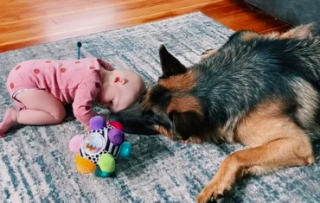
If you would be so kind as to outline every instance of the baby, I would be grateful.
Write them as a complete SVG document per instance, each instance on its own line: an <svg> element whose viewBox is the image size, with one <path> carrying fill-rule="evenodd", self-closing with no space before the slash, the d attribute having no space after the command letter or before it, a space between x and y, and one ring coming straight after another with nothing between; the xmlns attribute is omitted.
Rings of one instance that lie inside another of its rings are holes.
<svg viewBox="0 0 320 203"><path fill-rule="evenodd" d="M6 132L13 126L17 124L32 125L47 125L60 123L66 115L64 104L72 104L73 112L77 120L88 127L89 119L96 115L92 108L95 101L102 107L107 108L111 111L116 112L124 109L135 103L142 94L145 89L145 85L141 77L132 71L128 70L115 70L107 63L101 59L93 58L87 58L79 60L31 60L23 62L14 67L9 74L7 81L7 88L13 99L16 109L9 108L5 113L3 120L0 124L0 136L4 137Z"/></svg>

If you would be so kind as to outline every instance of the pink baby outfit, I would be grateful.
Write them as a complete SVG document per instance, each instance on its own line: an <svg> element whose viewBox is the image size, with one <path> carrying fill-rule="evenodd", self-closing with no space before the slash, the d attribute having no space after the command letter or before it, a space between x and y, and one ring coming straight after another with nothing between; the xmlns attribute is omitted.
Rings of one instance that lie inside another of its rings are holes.
<svg viewBox="0 0 320 203"><path fill-rule="evenodd" d="M15 96L22 91L27 91L35 89L41 89L51 93L64 104L72 104L75 117L83 124L88 125L90 120L95 114L92 110L92 106L100 92L101 88L101 80L100 73L101 67L110 70L114 70L108 63L96 58L86 58L79 60L31 60L20 63L10 71L7 81L7 88L10 94L14 99L16 107L21 110L26 107L22 103L15 99Z"/></svg>

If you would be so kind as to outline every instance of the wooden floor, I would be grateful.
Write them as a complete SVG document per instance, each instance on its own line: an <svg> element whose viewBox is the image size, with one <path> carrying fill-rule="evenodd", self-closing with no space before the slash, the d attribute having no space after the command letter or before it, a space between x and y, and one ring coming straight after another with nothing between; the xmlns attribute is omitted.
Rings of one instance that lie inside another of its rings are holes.
<svg viewBox="0 0 320 203"><path fill-rule="evenodd" d="M259 32L266 32L276 30L286 30L289 26L271 17L256 9L254 9L241 0L89 0L0 0L0 52L67 38L119 28L130 26L167 18L196 11L200 11L233 30L237 30L245 28L252 29Z"/></svg>

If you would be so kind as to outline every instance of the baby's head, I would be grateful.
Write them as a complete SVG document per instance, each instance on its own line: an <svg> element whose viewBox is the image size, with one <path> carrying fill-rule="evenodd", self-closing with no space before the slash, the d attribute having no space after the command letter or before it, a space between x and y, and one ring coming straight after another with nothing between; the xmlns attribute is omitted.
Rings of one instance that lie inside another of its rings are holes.
<svg viewBox="0 0 320 203"><path fill-rule="evenodd" d="M113 112L117 112L123 110L127 108L136 102L141 96L145 90L146 87L144 82L138 74L133 71L129 70L115 70L111 71L105 71L102 75L102 90L100 96L100 105L103 107L108 109Z"/></svg>

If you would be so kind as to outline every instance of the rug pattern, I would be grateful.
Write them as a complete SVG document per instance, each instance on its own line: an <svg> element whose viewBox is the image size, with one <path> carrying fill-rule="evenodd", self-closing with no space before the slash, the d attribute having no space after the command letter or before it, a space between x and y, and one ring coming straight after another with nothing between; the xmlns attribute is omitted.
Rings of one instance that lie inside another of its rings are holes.
<svg viewBox="0 0 320 203"><path fill-rule="evenodd" d="M68 142L73 135L84 132L84 128L70 115L62 125L42 127L38 126L18 127L13 130L6 139L0 139L0 202L8 203L31 202L106 203L132 202L137 203L144 202L148 203L155 202L174 203L193 202L197 195L217 170L221 162L228 154L245 147L239 145L196 145L176 143L161 136L154 136L128 135L127 139L134 145L131 159L118 161L116 177L105 179L97 178L93 175L82 176L75 170L74 157L68 150ZM9 70L21 61L29 59L76 59L76 41L83 42L82 57L99 57L107 60L117 68L131 69L136 71L142 75L148 84L156 80L161 73L159 64L158 49L161 43L187 66L199 61L199 56L204 50L221 46L233 31L198 12L148 24L79 37L7 52L0 54L0 115L4 114L6 108L11 107L11 100L5 89L5 83ZM273 174L259 177L255 177L241 181L232 192L230 202L262 203L267 202L306 202L315 203L320 201L319 185L320 181L320 166L318 158L315 165L304 167L297 167L281 170ZM314 146L316 151L320 151L320 142L315 142Z"/></svg>

